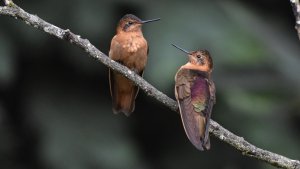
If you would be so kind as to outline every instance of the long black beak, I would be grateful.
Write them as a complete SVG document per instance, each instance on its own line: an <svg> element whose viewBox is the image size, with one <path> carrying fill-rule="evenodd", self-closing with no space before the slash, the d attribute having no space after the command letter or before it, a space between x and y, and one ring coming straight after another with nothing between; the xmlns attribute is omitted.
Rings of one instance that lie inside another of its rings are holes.
<svg viewBox="0 0 300 169"><path fill-rule="evenodd" d="M156 21L160 20L160 18L158 18L156 19L147 20L140 22L143 24Z"/></svg>
<svg viewBox="0 0 300 169"><path fill-rule="evenodd" d="M189 54L191 53L182 48L174 44L171 44L171 45L180 50L187 54Z"/></svg>

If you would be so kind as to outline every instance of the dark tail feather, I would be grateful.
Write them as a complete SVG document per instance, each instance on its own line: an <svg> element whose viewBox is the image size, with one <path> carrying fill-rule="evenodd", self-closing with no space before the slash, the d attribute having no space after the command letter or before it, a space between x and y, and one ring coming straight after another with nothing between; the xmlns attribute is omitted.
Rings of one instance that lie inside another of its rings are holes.
<svg viewBox="0 0 300 169"><path fill-rule="evenodd" d="M132 83L134 82L132 82L125 77L118 73L111 70L109 70L110 91L111 93L113 109L114 114L117 114L121 112L128 116L134 111L135 107L135 99L137 95L139 88Z"/></svg>
<svg viewBox="0 0 300 169"><path fill-rule="evenodd" d="M210 104L209 104L206 116L206 123L207 121L206 126L206 128L204 141L204 145L207 151L208 150L210 149L210 142L209 133L210 123L211 115L212 107L214 103L214 100L210 100Z"/></svg>
<svg viewBox="0 0 300 169"><path fill-rule="evenodd" d="M135 105L135 97L130 96L133 94L129 93L131 94L126 94L118 95L118 96L113 98L113 110L114 114L123 113L127 116L130 116L133 111L134 111Z"/></svg>
<svg viewBox="0 0 300 169"><path fill-rule="evenodd" d="M204 148L207 150L211 149L210 148L210 139L208 135L206 142L205 140L204 144Z"/></svg>

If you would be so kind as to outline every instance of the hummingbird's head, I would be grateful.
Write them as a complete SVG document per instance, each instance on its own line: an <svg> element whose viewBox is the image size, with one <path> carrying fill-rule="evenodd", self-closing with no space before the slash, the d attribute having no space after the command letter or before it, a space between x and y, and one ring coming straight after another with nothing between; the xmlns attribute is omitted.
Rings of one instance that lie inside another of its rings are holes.
<svg viewBox="0 0 300 169"><path fill-rule="evenodd" d="M128 32L141 31L141 28L143 24L151 22L160 20L160 18L150 20L146 20L144 21L132 14L127 14L121 18L118 25L117 30L117 32L121 32L120 31L124 32Z"/></svg>
<svg viewBox="0 0 300 169"><path fill-rule="evenodd" d="M197 51L193 51L188 54L189 58L189 62L195 65L202 66L206 66L210 69L214 68L213 67L213 62L211 57L208 51L206 50L199 50Z"/></svg>
<svg viewBox="0 0 300 169"><path fill-rule="evenodd" d="M204 67L208 69L206 70L212 70L213 68L213 62L211 57L208 51L206 50L200 50L188 52L188 51L177 46L173 44L172 44L173 46L187 54L188 54L189 60L190 63L194 65Z"/></svg>

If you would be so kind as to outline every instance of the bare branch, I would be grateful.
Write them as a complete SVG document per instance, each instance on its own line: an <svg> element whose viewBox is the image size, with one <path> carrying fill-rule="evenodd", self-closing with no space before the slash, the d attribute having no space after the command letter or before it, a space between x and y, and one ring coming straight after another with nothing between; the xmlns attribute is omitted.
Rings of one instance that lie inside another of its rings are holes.
<svg viewBox="0 0 300 169"><path fill-rule="evenodd" d="M300 1L298 0L290 0L292 6L296 21L295 29L296 29L298 33L298 37L300 40Z"/></svg>
<svg viewBox="0 0 300 169"><path fill-rule="evenodd" d="M244 155L258 159L277 167L289 169L300 169L300 161L296 160L293 160L278 154L265 150L264 150L253 145L248 142L242 137L237 136L226 129L214 121L211 121L210 132L215 136L221 140L229 144L237 149Z"/></svg>
<svg viewBox="0 0 300 169"><path fill-rule="evenodd" d="M158 90L146 81L141 77L130 70L126 67L112 60L100 51L94 46L86 39L81 38L80 36L73 33L68 29L65 30L58 27L47 22L35 15L30 14L25 11L10 1L9 5L0 8L0 15L5 15L10 16L23 21L27 24L33 27L43 31L60 39L66 40L70 43L83 49L87 54L103 63L106 66L122 74L132 81L144 91L147 95L152 97L175 112L178 112L178 107L176 101L170 98L163 93ZM241 137L235 135L220 125L216 121L211 120L210 127L210 132L217 138L227 143L235 148L240 151L244 155L255 158L270 164L277 167L289 169L300 169L300 161L296 160L293 160L275 153L258 148L246 141Z"/></svg>

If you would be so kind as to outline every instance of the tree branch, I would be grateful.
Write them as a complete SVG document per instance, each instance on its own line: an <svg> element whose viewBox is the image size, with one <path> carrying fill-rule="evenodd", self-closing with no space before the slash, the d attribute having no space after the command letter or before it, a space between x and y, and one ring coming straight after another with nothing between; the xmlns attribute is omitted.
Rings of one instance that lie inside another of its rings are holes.
<svg viewBox="0 0 300 169"><path fill-rule="evenodd" d="M25 11L16 5L10 0L5 0L7 6L0 6L0 15L4 15L16 18L23 21L27 24L33 27L43 31L60 39L65 40L70 43L83 49L87 54L101 62L106 66L122 74L132 81L144 91L147 95L152 97L175 112L178 112L178 106L175 100L171 99L163 93L158 90L146 81L141 77L126 67L112 60L100 51L94 46L86 39L81 38L80 36L73 33L68 29L65 30L58 27L47 22L35 15L30 14ZM289 169L300 169L300 161L290 159L281 155L264 150L257 147L244 140L243 138L235 135L211 119L210 128L209 132L217 138L227 143L232 146L238 150L244 155L255 158L270 164L277 167Z"/></svg>
<svg viewBox="0 0 300 169"><path fill-rule="evenodd" d="M298 0L290 0L292 6L296 21L295 29L296 29L298 33L298 37L300 41L300 1Z"/></svg>

